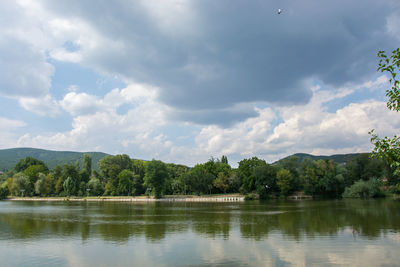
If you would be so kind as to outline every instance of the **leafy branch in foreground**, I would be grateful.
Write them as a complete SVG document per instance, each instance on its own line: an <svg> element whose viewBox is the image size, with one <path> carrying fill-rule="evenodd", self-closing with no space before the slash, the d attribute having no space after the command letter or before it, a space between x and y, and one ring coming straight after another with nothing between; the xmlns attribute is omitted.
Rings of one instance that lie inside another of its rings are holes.
<svg viewBox="0 0 400 267"><path fill-rule="evenodd" d="M392 139L388 137L380 138L374 133L374 129L368 133L371 135L371 142L375 146L373 150L373 156L379 158L388 163L390 167L394 170L394 174L399 175L400 173L400 137L395 135Z"/></svg>
<svg viewBox="0 0 400 267"><path fill-rule="evenodd" d="M398 78L400 71L400 48L395 49L390 56L387 56L384 51L379 51L377 55L380 58L377 70L381 72L389 72L391 78L389 80L390 84L390 88L386 90L386 95L388 98L387 107L391 110L398 112L400 109L400 82ZM393 170L395 175L400 175L400 137L396 136L390 138L386 136L383 138L379 138L377 134L375 134L373 130L368 133L371 135L371 142L375 146L373 150L373 156L381 159L388 163Z"/></svg>
<svg viewBox="0 0 400 267"><path fill-rule="evenodd" d="M379 51L377 55L380 59L377 70L381 72L389 72L391 77L389 81L391 85L391 88L386 90L386 95L389 99L387 103L387 107L391 110L400 111L400 82L398 79L398 75L400 72L400 48L398 48L391 53L393 54L388 57L384 51Z"/></svg>

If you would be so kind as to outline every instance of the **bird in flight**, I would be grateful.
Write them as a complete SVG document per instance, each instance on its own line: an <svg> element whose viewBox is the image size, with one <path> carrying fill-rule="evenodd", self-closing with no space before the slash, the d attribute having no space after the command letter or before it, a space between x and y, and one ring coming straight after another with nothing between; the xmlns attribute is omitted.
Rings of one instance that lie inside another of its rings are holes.
<svg viewBox="0 0 400 267"><path fill-rule="evenodd" d="M282 9L278 9L278 15L280 15L281 14L283 10Z"/></svg>

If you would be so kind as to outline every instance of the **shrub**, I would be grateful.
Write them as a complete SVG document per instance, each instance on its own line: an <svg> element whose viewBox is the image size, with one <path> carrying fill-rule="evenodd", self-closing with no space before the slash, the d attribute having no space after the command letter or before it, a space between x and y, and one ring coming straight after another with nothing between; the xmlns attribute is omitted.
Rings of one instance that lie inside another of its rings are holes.
<svg viewBox="0 0 400 267"><path fill-rule="evenodd" d="M252 193L245 195L245 198L243 199L248 200L255 200L257 198L255 194L253 193Z"/></svg>
<svg viewBox="0 0 400 267"><path fill-rule="evenodd" d="M342 196L346 198L364 198L375 197L379 197L384 195L380 189L381 183L378 179L374 178L369 179L371 180L366 181L360 180L352 185L352 186L346 188Z"/></svg>
<svg viewBox="0 0 400 267"><path fill-rule="evenodd" d="M4 182L0 187L0 200L3 199L7 198L7 197L9 194L9 190L6 182Z"/></svg>

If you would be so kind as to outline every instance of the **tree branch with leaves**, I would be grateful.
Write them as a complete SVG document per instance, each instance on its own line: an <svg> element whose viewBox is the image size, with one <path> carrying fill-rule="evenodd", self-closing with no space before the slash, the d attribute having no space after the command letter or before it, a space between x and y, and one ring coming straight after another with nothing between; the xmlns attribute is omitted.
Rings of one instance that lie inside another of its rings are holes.
<svg viewBox="0 0 400 267"><path fill-rule="evenodd" d="M379 51L377 55L380 59L377 70L381 72L388 72L390 76L389 83L390 81L390 88L386 90L386 95L388 98L387 107L391 110L398 112L400 109L400 83L399 79L400 69L400 48L396 48L389 57L384 51ZM395 176L400 174L400 137L395 136L391 138L386 136L381 139L373 130L369 132L374 148L372 152L374 157L380 158L389 164L394 171Z"/></svg>

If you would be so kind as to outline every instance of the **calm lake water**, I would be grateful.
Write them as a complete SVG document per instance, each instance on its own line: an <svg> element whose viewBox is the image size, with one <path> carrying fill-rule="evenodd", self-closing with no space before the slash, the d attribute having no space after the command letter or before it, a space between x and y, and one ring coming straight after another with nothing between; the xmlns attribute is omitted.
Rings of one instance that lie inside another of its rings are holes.
<svg viewBox="0 0 400 267"><path fill-rule="evenodd" d="M0 266L7 266L267 266L323 266L332 265L355 266L400 266L400 201L390 200L343 200L309 201L284 201L224 203L103 203L27 202L0 201Z"/></svg>

